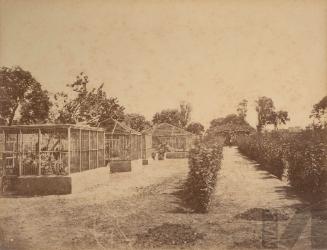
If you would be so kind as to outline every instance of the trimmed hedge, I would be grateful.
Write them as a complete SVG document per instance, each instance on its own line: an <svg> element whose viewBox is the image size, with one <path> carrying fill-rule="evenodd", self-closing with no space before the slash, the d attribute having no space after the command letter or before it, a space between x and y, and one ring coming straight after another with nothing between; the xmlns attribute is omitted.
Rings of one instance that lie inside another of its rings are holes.
<svg viewBox="0 0 327 250"><path fill-rule="evenodd" d="M300 191L313 194L323 193L327 193L327 141L326 130L318 132L309 131L299 134L290 141L290 148L288 158L288 178L291 185Z"/></svg>
<svg viewBox="0 0 327 250"><path fill-rule="evenodd" d="M198 144L195 148L190 150L189 155L188 161L189 167L189 171L187 179L184 190L185 198L187 204L196 212L204 213L208 212L212 196L216 186L218 172L221 166L222 154L222 145L207 146L203 144Z"/></svg>
<svg viewBox="0 0 327 250"><path fill-rule="evenodd" d="M245 136L238 138L237 142L240 152L252 159L255 160L262 165L262 167L279 178L283 176L285 169L287 165L286 160L289 149L289 145L285 139L285 134L278 133L272 132L274 133L269 133L261 134L257 133L250 136Z"/></svg>
<svg viewBox="0 0 327 250"><path fill-rule="evenodd" d="M260 134L256 134L238 139L238 146L241 153L261 164L265 169L279 177L285 173L291 186L302 192L313 194L323 193L327 192L327 156L326 152L327 148L327 130L321 131L304 131L300 133L274 132Z"/></svg>

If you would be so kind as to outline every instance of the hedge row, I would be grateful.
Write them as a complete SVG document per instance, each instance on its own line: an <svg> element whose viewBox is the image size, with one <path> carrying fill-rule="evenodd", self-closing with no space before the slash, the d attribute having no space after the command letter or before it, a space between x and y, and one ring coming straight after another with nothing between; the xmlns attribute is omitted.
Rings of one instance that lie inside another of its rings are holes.
<svg viewBox="0 0 327 250"><path fill-rule="evenodd" d="M189 169L187 180L185 184L184 193L186 197L184 197L187 203L195 212L199 212L203 213L208 212L213 192L214 192L217 181L217 175L219 170L221 166L222 154L222 146L220 145L209 146L202 144L198 144L194 149L190 150L188 159Z"/></svg>
<svg viewBox="0 0 327 250"><path fill-rule="evenodd" d="M327 191L327 159L326 150L327 148L326 131L305 131L301 133L274 132L261 134L256 134L246 137L238 138L238 144L239 150L245 155L261 164L266 169L280 178L285 173L290 184L297 189L302 192L315 194L319 193L323 193Z"/></svg>

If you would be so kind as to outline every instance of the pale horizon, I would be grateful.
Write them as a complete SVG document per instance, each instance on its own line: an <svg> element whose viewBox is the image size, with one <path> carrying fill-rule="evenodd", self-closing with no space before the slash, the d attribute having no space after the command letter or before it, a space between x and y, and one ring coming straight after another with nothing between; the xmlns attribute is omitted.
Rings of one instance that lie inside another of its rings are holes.
<svg viewBox="0 0 327 250"><path fill-rule="evenodd" d="M1 0L0 66L10 67L17 65L28 71L50 92L67 91L66 84L72 83L77 75L83 71L88 75L93 87L104 82L104 88L109 96L117 97L120 104L124 106L126 113L139 113L151 120L154 113L169 108L178 108L180 100L190 102L193 108L192 121L202 122L207 128L212 119L235 113L237 104L243 99L249 100L248 122L255 127L256 119L254 100L261 96L271 97L277 109L287 110L291 119L287 126L306 126L310 121L309 117L312 106L327 94L327 48L326 44L327 16L327 1L321 1L205 1L201 2L191 1L174 2L170 1L155 2L149 1L56 1L7 1Z"/></svg>

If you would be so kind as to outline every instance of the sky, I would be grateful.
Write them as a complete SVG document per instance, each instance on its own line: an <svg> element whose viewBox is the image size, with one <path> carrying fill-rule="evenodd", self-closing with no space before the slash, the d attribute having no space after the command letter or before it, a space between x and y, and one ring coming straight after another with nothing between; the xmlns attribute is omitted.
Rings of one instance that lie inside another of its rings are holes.
<svg viewBox="0 0 327 250"><path fill-rule="evenodd" d="M244 98L249 101L248 120L252 126L256 124L255 101L260 95L272 98L277 109L288 110L291 120L287 126L306 126L309 122L311 107L327 94L327 1L313 0L238 0L168 1L140 0L134 1L80 0L36 1L0 0L0 65L9 67L17 65L30 72L49 92L68 91L66 85L73 82L76 76L83 71L88 75L92 86L96 86L102 83L108 95L117 97L128 113L140 113L151 119L154 113L167 108L177 108L181 100L190 102L193 108L192 120L201 122L207 126L212 119L236 112L237 104Z"/></svg>

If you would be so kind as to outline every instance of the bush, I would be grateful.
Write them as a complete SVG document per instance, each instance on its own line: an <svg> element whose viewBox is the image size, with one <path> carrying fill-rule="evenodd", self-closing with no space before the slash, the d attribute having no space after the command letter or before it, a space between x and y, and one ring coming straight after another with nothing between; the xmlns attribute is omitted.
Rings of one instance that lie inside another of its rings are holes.
<svg viewBox="0 0 327 250"><path fill-rule="evenodd" d="M217 175L221 165L222 155L222 146L220 145L208 146L203 144L199 144L189 152L189 171L184 191L187 204L192 207L194 211L203 213L208 212L211 200L212 194L214 192L217 180Z"/></svg>
<svg viewBox="0 0 327 250"><path fill-rule="evenodd" d="M298 190L306 193L313 194L323 193L327 191L327 157L326 153L327 145L327 134L325 129L320 131L304 131L300 133L277 132L273 132L261 134L256 134L246 137L238 138L238 145L240 152L261 164L265 169L279 177L286 171L289 183Z"/></svg>
<svg viewBox="0 0 327 250"><path fill-rule="evenodd" d="M290 141L290 149L288 159L288 177L290 184L300 191L314 194L327 192L327 158L326 151L327 147L326 134L322 131L318 132L309 131L299 134Z"/></svg>
<svg viewBox="0 0 327 250"><path fill-rule="evenodd" d="M276 176L280 178L282 177L286 167L286 161L289 149L289 145L286 138L291 135L283 133L272 132L272 133L259 134L259 133L249 136L245 136L238 139L237 143L241 152L245 155L261 164L263 167L265 169Z"/></svg>

